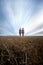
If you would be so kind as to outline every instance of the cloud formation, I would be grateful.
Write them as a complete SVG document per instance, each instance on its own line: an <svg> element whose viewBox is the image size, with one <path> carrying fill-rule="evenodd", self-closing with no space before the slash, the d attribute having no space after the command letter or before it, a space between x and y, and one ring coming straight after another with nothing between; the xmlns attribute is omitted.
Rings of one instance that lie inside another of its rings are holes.
<svg viewBox="0 0 43 65"><path fill-rule="evenodd" d="M43 34L43 0L0 0L0 35L18 35L18 31L20 27L24 27L25 31L25 35L34 35L39 34L37 35Z"/></svg>

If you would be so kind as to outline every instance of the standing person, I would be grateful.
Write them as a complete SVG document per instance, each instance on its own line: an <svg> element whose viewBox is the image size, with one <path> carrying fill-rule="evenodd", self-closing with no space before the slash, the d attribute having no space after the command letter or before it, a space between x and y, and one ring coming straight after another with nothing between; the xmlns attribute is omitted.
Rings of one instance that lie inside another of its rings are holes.
<svg viewBox="0 0 43 65"><path fill-rule="evenodd" d="M24 28L22 28L22 36L24 36Z"/></svg>
<svg viewBox="0 0 43 65"><path fill-rule="evenodd" d="M21 27L19 30L19 34L21 37Z"/></svg>

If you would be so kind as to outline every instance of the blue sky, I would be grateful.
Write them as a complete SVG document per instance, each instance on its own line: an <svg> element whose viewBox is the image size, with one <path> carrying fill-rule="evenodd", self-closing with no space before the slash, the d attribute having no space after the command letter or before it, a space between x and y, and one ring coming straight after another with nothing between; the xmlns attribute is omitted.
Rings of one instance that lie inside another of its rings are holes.
<svg viewBox="0 0 43 65"><path fill-rule="evenodd" d="M43 0L0 0L0 35L18 35L18 31L21 26L22 29L22 26L25 30L25 35L41 35L42 34L43 36Z"/></svg>

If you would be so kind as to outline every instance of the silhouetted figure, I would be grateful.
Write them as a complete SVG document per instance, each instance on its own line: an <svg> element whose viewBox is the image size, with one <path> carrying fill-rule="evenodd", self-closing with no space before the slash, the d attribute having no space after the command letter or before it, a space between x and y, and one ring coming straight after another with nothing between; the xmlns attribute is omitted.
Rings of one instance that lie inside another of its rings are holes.
<svg viewBox="0 0 43 65"><path fill-rule="evenodd" d="M19 34L21 37L21 27L19 30Z"/></svg>
<svg viewBox="0 0 43 65"><path fill-rule="evenodd" d="M24 36L24 28L22 28L22 36Z"/></svg>

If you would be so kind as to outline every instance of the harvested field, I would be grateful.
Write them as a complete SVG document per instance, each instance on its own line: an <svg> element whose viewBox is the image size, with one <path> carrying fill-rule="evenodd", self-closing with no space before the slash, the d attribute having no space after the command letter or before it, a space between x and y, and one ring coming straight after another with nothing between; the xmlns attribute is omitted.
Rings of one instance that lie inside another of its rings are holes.
<svg viewBox="0 0 43 65"><path fill-rule="evenodd" d="M0 65L43 65L43 36L26 36L22 37L16 36L0 36Z"/></svg>

